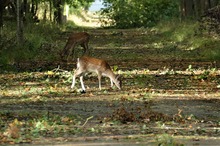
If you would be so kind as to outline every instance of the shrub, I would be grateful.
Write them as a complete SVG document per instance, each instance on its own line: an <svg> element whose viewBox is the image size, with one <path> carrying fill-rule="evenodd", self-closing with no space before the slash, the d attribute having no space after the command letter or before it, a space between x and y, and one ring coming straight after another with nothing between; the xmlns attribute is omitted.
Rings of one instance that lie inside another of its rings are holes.
<svg viewBox="0 0 220 146"><path fill-rule="evenodd" d="M161 20L169 19L170 18L178 15L178 9L177 2L175 2L171 0L150 0L146 1L144 0L138 1L122 0L124 1L118 0L105 0L104 3L106 7L106 8L102 9L102 10L101 14L109 19L107 21L111 23L110 25L119 28L123 28L144 27L150 27L155 25L155 24ZM106 23L106 20L103 19L102 22Z"/></svg>

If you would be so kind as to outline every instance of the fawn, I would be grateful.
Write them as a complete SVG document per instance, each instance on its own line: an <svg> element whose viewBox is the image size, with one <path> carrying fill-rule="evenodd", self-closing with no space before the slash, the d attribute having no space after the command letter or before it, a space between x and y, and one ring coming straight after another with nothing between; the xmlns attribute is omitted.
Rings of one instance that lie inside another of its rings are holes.
<svg viewBox="0 0 220 146"><path fill-rule="evenodd" d="M116 86L117 86L120 91L121 87L121 80L119 75L115 75L111 69L110 65L104 60L94 58L86 56L83 56L77 59L77 68L73 75L73 78L71 87L72 89L75 85L75 80L77 76L80 76L80 80L82 89L82 92L85 92L86 90L83 81L83 73L88 72L96 72L98 76L99 86L100 91L101 89L101 79L102 75L105 76L109 77L111 82L111 87L112 87L114 82Z"/></svg>

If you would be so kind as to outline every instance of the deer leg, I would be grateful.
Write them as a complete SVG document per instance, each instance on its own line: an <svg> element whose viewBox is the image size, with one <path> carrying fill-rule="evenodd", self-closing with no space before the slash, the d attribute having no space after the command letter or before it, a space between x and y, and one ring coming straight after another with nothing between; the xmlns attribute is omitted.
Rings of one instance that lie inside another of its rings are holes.
<svg viewBox="0 0 220 146"><path fill-rule="evenodd" d="M113 87L113 81L110 77L111 87Z"/></svg>
<svg viewBox="0 0 220 146"><path fill-rule="evenodd" d="M83 82L83 76L80 76L80 80L82 89L83 90L82 93L85 93L86 90Z"/></svg>
<svg viewBox="0 0 220 146"><path fill-rule="evenodd" d="M99 86L100 91L101 89L101 79L102 73L100 72L98 72L98 76Z"/></svg>
<svg viewBox="0 0 220 146"><path fill-rule="evenodd" d="M68 44L68 41L61 53L61 57L63 57L60 59L64 60L64 58L68 59L69 53L69 48L72 46Z"/></svg>
<svg viewBox="0 0 220 146"><path fill-rule="evenodd" d="M76 76L75 73L73 76L71 88L74 88L75 84L75 80Z"/></svg>
<svg viewBox="0 0 220 146"><path fill-rule="evenodd" d="M118 88L119 89L121 90L121 79L119 79L120 77L120 75L117 75L115 79L113 79L113 81Z"/></svg>
<svg viewBox="0 0 220 146"><path fill-rule="evenodd" d="M68 57L72 56L73 57L75 58L74 53L75 55L75 49L74 51L75 45L75 43L71 45L69 51L69 56Z"/></svg>
<svg viewBox="0 0 220 146"><path fill-rule="evenodd" d="M81 75L83 73L78 69L77 69L74 74L73 76L71 88L74 88L75 84L75 80L77 76Z"/></svg>
<svg viewBox="0 0 220 146"><path fill-rule="evenodd" d="M84 50L83 54L85 54L87 52L88 48L88 44L87 43L83 43L82 45L81 43L81 48L82 46Z"/></svg>
<svg viewBox="0 0 220 146"><path fill-rule="evenodd" d="M89 47L88 48L88 43L85 43L85 49L86 47L85 53L88 51Z"/></svg>

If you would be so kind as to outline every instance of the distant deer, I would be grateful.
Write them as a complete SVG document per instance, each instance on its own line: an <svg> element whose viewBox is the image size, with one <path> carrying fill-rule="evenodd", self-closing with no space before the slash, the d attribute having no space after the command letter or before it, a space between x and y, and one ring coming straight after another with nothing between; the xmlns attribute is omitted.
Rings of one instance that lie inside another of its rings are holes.
<svg viewBox="0 0 220 146"><path fill-rule="evenodd" d="M67 56L66 59L67 61L69 57L74 54L74 49L76 46L77 45L81 45L81 48L82 46L84 50L83 54L85 54L87 52L88 48L88 44L90 36L88 33L84 32L81 32L77 33L72 33L69 37L67 42L62 52L61 53L62 60L66 60L64 59L66 55Z"/></svg>
<svg viewBox="0 0 220 146"><path fill-rule="evenodd" d="M98 74L99 88L101 91L101 79L102 75L105 76L109 77L111 82L111 86L112 88L114 82L115 84L120 91L121 87L121 80L119 76L120 75L115 75L111 69L110 65L104 60L94 58L86 56L82 56L82 57L77 59L77 68L73 75L73 78L71 87L72 89L75 85L75 80L77 76L80 76L80 80L82 89L82 91L84 94L86 90L83 81L83 74L86 72L95 72Z"/></svg>

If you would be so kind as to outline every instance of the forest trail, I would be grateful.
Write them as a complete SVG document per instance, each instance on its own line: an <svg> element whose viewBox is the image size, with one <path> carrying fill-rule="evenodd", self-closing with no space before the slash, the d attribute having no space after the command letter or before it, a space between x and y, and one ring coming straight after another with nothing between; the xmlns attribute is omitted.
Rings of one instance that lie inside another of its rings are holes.
<svg viewBox="0 0 220 146"><path fill-rule="evenodd" d="M92 35L90 43L91 55L95 57L107 60L114 70L123 76L123 85L120 91L115 88L111 89L109 79L103 78L103 90L98 90L97 76L92 74L85 77L85 84L88 92L82 95L79 91L81 83L77 82L76 89L70 89L72 79L71 72L76 63L61 63L60 60L49 62L40 62L41 60L35 64L23 65L25 72L0 74L0 108L4 123L11 123L11 120L16 119L23 121L24 129L31 126L34 121L44 121L40 124L46 125L45 129L34 134L39 134L43 133L45 137L40 137L41 140L33 138L31 142L39 145L52 142L89 143L117 143L122 144L128 141L134 144L138 143L142 144L157 143L157 135L172 135L176 142L187 144L206 145L209 140L213 145L219 142L219 126L220 113L219 107L220 99L219 92L220 74L218 62L196 60L196 57L200 58L198 50L189 51L173 43L168 39L161 38L160 34L144 28L123 30L117 29L88 29L88 33ZM28 72L28 69L35 69L39 67L44 71ZM24 131L28 133L35 126ZM82 50L78 48L78 53ZM58 64L60 68L57 69Z"/></svg>
<svg viewBox="0 0 220 146"><path fill-rule="evenodd" d="M78 26L85 27L89 27L94 28L101 27L101 22L100 24L99 20L101 16L99 15L97 14L99 13L88 11L82 11L80 14L80 15L71 14L67 19L68 21L72 21Z"/></svg>

